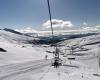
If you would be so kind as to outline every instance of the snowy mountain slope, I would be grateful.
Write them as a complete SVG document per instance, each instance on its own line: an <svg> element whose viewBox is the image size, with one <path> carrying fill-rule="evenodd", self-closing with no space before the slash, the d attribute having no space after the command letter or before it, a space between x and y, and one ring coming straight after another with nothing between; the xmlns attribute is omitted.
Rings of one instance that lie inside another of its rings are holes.
<svg viewBox="0 0 100 80"><path fill-rule="evenodd" d="M72 40L66 40L66 41L63 41L61 42L61 45L62 43L67 44L67 41L69 44L75 45L75 44L82 44L83 45L83 44L89 44L89 43L99 42L99 39L100 39L100 34L97 35L90 35L90 36L82 37L82 38L80 37L80 38L76 38L76 39L74 39L74 40L72 39ZM74 42L72 43L72 42ZM69 42L68 41L69 41Z"/></svg>
<svg viewBox="0 0 100 80"><path fill-rule="evenodd" d="M33 48L33 44L32 44L27 43L26 45L26 42L34 39L35 38L33 38L26 36L16 34L9 32L8 32L1 30L0 33L0 48L4 49L8 52L1 52L0 50L0 80L7 80L5 79L9 80L9 77L13 77L20 74L22 75L22 74L33 71L34 72L37 67L37 70L41 70L41 68L43 68L45 66L50 65L51 61L46 61L45 59L45 55L47 55L47 54L44 49L45 48L43 48L40 46L35 46L35 44ZM48 54L50 58L52 57L51 54ZM22 41L27 41L25 42Z"/></svg>
<svg viewBox="0 0 100 80"><path fill-rule="evenodd" d="M24 45L19 45L8 43L5 42L5 43L0 42L0 47L8 51L6 52L0 52L0 65L9 64L14 63L27 61L34 60L44 59L44 57L46 54L46 52L43 52L42 48L37 48L39 47L35 48L34 46L34 48L30 46L31 47L23 47L25 48L21 47Z"/></svg>
<svg viewBox="0 0 100 80"><path fill-rule="evenodd" d="M62 45L59 47L60 51L64 53L64 55L60 55L60 57L63 61L63 65L58 68L57 69L52 66L51 65L52 61L49 62L49 60L44 60L46 54L51 60L52 56L53 58L52 53L47 53L46 50L53 52L53 48L49 46L44 47L39 45L25 44L27 43L22 41L24 41L33 40L34 38L16 34L9 32L8 32L1 30L0 33L0 47L8 51L6 52L0 52L0 80L68 80L66 79L71 80L99 80L100 78L99 61L98 57L99 59L100 50L99 45L100 35L95 35L84 37L77 38L63 41L57 44ZM75 58L75 60L71 60L69 59L70 57L73 58ZM43 63L41 63L42 61L43 59ZM62 54L61 52L60 54Z"/></svg>
<svg viewBox="0 0 100 80"><path fill-rule="evenodd" d="M100 42L100 34L96 35L94 35L85 37L79 38L68 40L63 41L57 44L64 45L67 47L72 48L72 47L78 49L80 48L82 52L82 48L83 49L84 49L83 51L92 50L90 49L94 49L97 48L95 49L99 48ZM85 47L85 49L84 48Z"/></svg>
<svg viewBox="0 0 100 80"><path fill-rule="evenodd" d="M35 38L35 40L38 38L27 37L29 36L20 35L13 33L2 30L0 30L0 48L1 48L7 51L8 52L4 52L0 51L0 65L2 65L21 62L33 60L45 59L44 58L46 54L46 53L42 47L37 46L33 45L33 41Z"/></svg>
<svg viewBox="0 0 100 80"><path fill-rule="evenodd" d="M9 32L10 32L21 35L23 34L19 32L12 29L6 28L2 29Z"/></svg>
<svg viewBox="0 0 100 80"><path fill-rule="evenodd" d="M2 30L0 30L0 39L1 43L3 41L11 42L12 43L17 43L15 42L20 43L32 43L33 40L37 38L34 38L22 35L17 34L10 32Z"/></svg>
<svg viewBox="0 0 100 80"><path fill-rule="evenodd" d="M73 57L77 59L75 60L81 61L83 63L87 64L89 67L97 69L95 68L99 68L99 63L100 49L100 34L96 35L94 35L86 37L73 39L69 40L66 40L59 43L60 45L64 45L60 47L62 48L60 48L64 55L71 57Z"/></svg>

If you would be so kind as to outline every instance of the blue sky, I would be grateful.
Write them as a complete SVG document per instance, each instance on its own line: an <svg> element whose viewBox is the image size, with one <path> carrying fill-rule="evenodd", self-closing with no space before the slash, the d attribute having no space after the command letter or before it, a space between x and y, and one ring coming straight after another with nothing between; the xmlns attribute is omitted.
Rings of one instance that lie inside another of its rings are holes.
<svg viewBox="0 0 100 80"><path fill-rule="evenodd" d="M1 27L18 28L29 27L29 26L36 29L40 29L40 28L44 22L45 23L49 18L48 16L47 1L45 0L0 0L0 25ZM90 25L99 25L100 23L100 0L50 0L51 5L52 17L54 19L58 19L66 21L71 21L75 26L79 26L80 25L84 23L82 22L85 22Z"/></svg>

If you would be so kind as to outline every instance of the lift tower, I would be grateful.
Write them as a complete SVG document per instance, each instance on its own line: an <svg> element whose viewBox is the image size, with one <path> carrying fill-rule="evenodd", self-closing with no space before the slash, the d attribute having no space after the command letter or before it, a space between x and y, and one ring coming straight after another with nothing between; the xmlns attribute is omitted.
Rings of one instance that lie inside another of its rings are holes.
<svg viewBox="0 0 100 80"><path fill-rule="evenodd" d="M50 24L52 32L52 44L54 48L55 46L54 56L54 60L52 64L55 68L58 68L61 64L61 59L59 57L59 50L56 43L55 44L54 33L53 27L52 18L50 6L50 1L48 0L47 1L49 14Z"/></svg>

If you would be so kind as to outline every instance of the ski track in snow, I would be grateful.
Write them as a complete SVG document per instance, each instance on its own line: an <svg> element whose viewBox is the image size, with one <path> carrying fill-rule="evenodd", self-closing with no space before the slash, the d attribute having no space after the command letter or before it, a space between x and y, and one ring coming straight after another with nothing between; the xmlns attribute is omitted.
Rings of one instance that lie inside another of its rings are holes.
<svg viewBox="0 0 100 80"><path fill-rule="evenodd" d="M34 73L34 70L40 69L46 66L49 66L51 62L51 60L46 60L48 61L44 60L40 60L38 61L34 62L36 61L31 62L18 65L15 65L11 66L11 65L7 67L8 66L4 67L7 68L1 71L0 72L0 80L6 80L6 78L7 78L21 74L22 74L33 71ZM2 67L2 69L3 69L3 68ZM8 70L7 71L7 69L8 69Z"/></svg>
<svg viewBox="0 0 100 80"><path fill-rule="evenodd" d="M58 68L57 69L52 66L50 66L51 64L51 60L38 60L36 61L32 61L24 63L14 64L16 65L12 64L14 65L1 66L0 69L1 70L0 73L0 80L67 80L65 79L70 80L74 80L72 79L77 80L99 80L100 78L97 76L93 76L94 72L95 73L94 71L90 69L90 70L85 67L82 67L82 65L77 65L79 66L79 68L77 67L71 67L69 66L76 65L78 64L74 64L78 62L77 61L75 62L72 61L70 65L69 63L67 61L67 65L68 63L69 65L63 66L61 66Z"/></svg>

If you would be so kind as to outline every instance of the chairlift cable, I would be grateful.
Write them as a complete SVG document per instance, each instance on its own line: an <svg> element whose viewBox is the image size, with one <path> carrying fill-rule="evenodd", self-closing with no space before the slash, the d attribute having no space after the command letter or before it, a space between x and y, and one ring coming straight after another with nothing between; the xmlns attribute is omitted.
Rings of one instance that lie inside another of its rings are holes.
<svg viewBox="0 0 100 80"><path fill-rule="evenodd" d="M50 21L51 31L52 29L52 34L53 44L54 42L54 32L53 28L52 17L50 5L50 1L48 0L47 0L48 8Z"/></svg>

